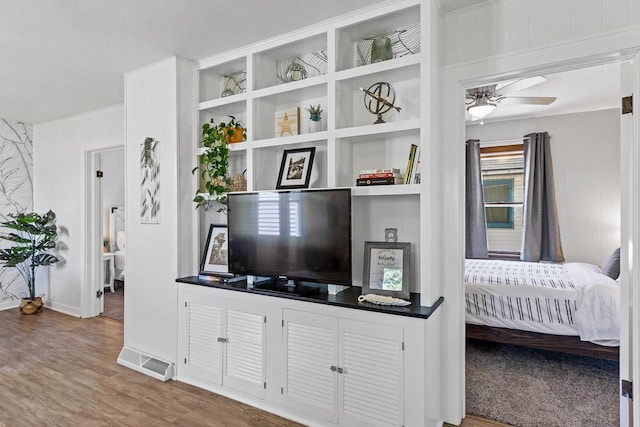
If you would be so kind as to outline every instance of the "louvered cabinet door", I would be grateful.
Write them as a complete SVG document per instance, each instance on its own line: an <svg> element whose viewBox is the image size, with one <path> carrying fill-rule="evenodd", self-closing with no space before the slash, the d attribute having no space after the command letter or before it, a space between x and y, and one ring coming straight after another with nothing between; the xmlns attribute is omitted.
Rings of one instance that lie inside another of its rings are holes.
<svg viewBox="0 0 640 427"><path fill-rule="evenodd" d="M356 426L403 426L403 329L398 327L341 319L340 324L340 349L339 364L342 369L339 386L339 416L341 425Z"/></svg>
<svg viewBox="0 0 640 427"><path fill-rule="evenodd" d="M222 344L217 340L221 336L223 308L194 302L188 302L186 309L188 310L187 318L188 324L187 330L188 340L184 362L184 368L187 375L217 384L221 384L222 378Z"/></svg>
<svg viewBox="0 0 640 427"><path fill-rule="evenodd" d="M285 346L285 364L284 368L285 376L282 392L284 405L295 410L317 418L333 422L337 422L337 357L338 353L337 344L338 318L294 310L284 309L283 314L283 342Z"/></svg>
<svg viewBox="0 0 640 427"><path fill-rule="evenodd" d="M264 306L255 307L235 302L227 307L226 312L225 334L226 342L225 347L223 384L238 390L261 398L265 398L265 329Z"/></svg>

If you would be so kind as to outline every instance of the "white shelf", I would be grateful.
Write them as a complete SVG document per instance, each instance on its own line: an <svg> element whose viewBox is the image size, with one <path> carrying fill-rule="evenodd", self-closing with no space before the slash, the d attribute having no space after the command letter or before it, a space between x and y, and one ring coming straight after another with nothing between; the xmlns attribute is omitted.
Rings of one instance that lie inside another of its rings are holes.
<svg viewBox="0 0 640 427"><path fill-rule="evenodd" d="M335 80L338 81L350 79L365 76L372 74L395 70L402 68L420 64L422 60L422 53L412 55L408 55L403 57L380 62L349 69L335 73Z"/></svg>
<svg viewBox="0 0 640 427"><path fill-rule="evenodd" d="M414 119L397 122L393 122L360 126L338 129L335 132L335 138L349 138L366 136L371 135L377 135L414 130L419 131L420 127L420 119ZM375 118L373 114L371 118Z"/></svg>
<svg viewBox="0 0 640 427"><path fill-rule="evenodd" d="M309 133L290 136L257 140L252 143L252 148L262 148L280 146L297 144L308 143L308 142L326 140L328 134L326 130L321 132Z"/></svg>
<svg viewBox="0 0 640 427"><path fill-rule="evenodd" d="M253 92L253 98L259 98L276 95L309 88L316 86L323 85L328 82L328 75L322 75L320 76L312 77L301 80L268 87L263 89L257 90Z"/></svg>
<svg viewBox="0 0 640 427"><path fill-rule="evenodd" d="M248 149L249 143L246 141L238 143L232 143L227 145L230 152L240 152L245 151ZM197 155L199 155L203 154L206 149L207 148L202 146L197 148Z"/></svg>
<svg viewBox="0 0 640 427"><path fill-rule="evenodd" d="M248 97L247 93L243 93L239 94L233 95L226 97L220 98L202 102L198 103L198 111L201 111L219 107L225 106L239 102L246 101Z"/></svg>
<svg viewBox="0 0 640 427"><path fill-rule="evenodd" d="M419 195L421 190L421 184L410 184L404 185L385 185L363 186L358 186L352 187L352 196L382 196L405 195Z"/></svg>

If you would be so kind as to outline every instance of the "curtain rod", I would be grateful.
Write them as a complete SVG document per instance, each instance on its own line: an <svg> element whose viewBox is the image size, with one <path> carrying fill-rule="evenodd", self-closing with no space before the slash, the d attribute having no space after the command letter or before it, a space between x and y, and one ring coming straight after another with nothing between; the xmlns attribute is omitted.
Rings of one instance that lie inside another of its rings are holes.
<svg viewBox="0 0 640 427"><path fill-rule="evenodd" d="M502 145L519 144L526 140L529 140L529 138L523 137L519 138L514 138L495 140L484 140L480 139L480 146L497 146ZM550 140L552 136L553 135L549 135ZM470 138L473 139L478 139L476 138Z"/></svg>

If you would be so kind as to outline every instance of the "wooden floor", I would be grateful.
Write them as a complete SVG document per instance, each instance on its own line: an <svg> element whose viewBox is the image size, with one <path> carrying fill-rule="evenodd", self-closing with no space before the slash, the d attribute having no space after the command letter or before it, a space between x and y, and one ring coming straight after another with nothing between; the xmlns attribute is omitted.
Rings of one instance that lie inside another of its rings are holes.
<svg viewBox="0 0 640 427"><path fill-rule="evenodd" d="M300 425L266 412L177 381L162 382L116 364L117 356L123 344L123 323L105 318L79 319L49 310L30 316L20 315L17 310L0 311L0 427L67 426L130 426L134 427L159 426L238 426L296 426ZM466 417L461 427L504 427L508 426L474 417Z"/></svg>
<svg viewBox="0 0 640 427"><path fill-rule="evenodd" d="M460 427L511 427L509 425L495 421L489 420L482 418L474 416L467 416L463 421ZM446 423L445 426L449 426Z"/></svg>
<svg viewBox="0 0 640 427"><path fill-rule="evenodd" d="M123 344L123 323L103 318L79 319L48 310L36 315L28 316L20 315L17 310L0 311L0 427L67 426L136 426L297 426L297 424L268 413L203 390L175 381L162 382L116 364L117 356Z"/></svg>

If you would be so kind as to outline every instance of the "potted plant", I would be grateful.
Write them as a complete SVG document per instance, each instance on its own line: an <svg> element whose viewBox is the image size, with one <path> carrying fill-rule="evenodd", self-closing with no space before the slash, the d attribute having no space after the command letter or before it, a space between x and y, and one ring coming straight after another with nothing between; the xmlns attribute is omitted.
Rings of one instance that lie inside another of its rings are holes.
<svg viewBox="0 0 640 427"><path fill-rule="evenodd" d="M233 116L229 114L230 120L227 122L222 122L218 124L218 126L226 136L226 143L235 143L244 141L246 138L246 131L244 127L239 120L238 120Z"/></svg>
<svg viewBox="0 0 640 427"><path fill-rule="evenodd" d="M233 116L228 116L232 119L226 123L222 121L216 125L213 119L208 123L202 124L202 144L205 149L203 153L198 156L199 166L193 169L192 173L199 171L206 195L202 195L199 188L193 200L199 207L207 209L211 201L215 201L220 205L216 211L223 212L226 208L226 194L229 190L230 178L228 174L228 162L229 150L227 144L240 135L241 140L246 139L246 132L240 121Z"/></svg>
<svg viewBox="0 0 640 427"><path fill-rule="evenodd" d="M56 247L57 237L57 228L55 224L56 214L50 210L43 215L33 212L28 213L8 214L13 219L0 223L3 227L10 230L8 233L0 235L1 238L14 244L6 248L0 249L0 261L4 263L4 267L14 267L27 284L28 292L20 304L20 311L24 314L31 314L42 311L43 305L41 296L36 296L36 269L41 266L47 266L59 262L58 258L48 251ZM13 297L17 295L8 294ZM5 287L4 292L8 293Z"/></svg>
<svg viewBox="0 0 640 427"><path fill-rule="evenodd" d="M317 106L311 105L305 109L310 115L309 132L316 132L321 130L321 113L324 111L319 103Z"/></svg>

